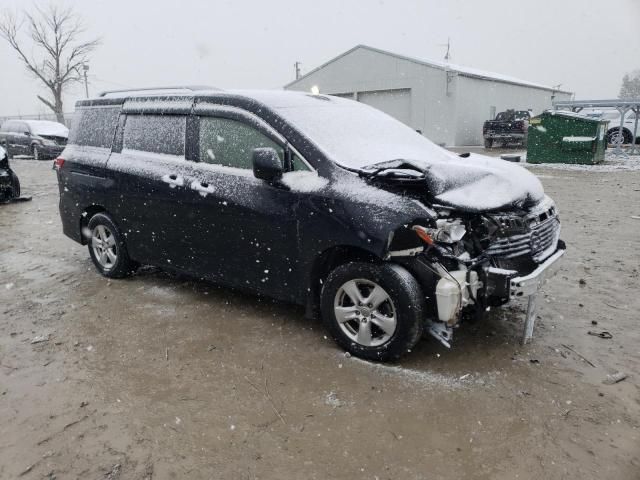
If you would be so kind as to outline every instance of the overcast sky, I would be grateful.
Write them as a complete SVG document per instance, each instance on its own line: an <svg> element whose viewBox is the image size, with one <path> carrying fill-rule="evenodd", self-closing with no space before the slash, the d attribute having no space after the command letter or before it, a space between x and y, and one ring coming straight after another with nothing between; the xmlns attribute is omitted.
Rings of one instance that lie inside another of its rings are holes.
<svg viewBox="0 0 640 480"><path fill-rule="evenodd" d="M387 0L383 1L323 0L212 1L198 0L69 0L55 2L73 6L84 19L87 27L87 37L100 36L103 42L92 57L89 74L91 92L125 87L188 84L204 84L227 88L279 88L294 78L294 61L301 61L303 73L360 43L423 59L443 60L447 37L451 38L453 62L549 85L562 84L562 88L575 92L577 98L609 98L618 96L622 74L640 67L640 0L538 0L531 2L512 0ZM0 115L40 113L47 111L34 96L45 91L24 69L6 43L0 44ZM23 0L0 0L0 8L27 8L34 3ZM65 110L70 111L84 89L76 88L66 96ZM612 12L616 18L606 18Z"/></svg>

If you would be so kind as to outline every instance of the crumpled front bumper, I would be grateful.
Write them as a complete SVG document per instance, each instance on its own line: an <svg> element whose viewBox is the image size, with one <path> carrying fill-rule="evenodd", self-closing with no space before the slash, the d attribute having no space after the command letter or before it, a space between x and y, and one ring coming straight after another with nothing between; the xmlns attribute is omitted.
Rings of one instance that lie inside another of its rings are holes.
<svg viewBox="0 0 640 480"><path fill-rule="evenodd" d="M546 280L554 275L558 270L560 263L559 261L566 251L566 247L564 242L559 242L557 251L549 257L532 272L526 275L515 277L510 280L510 293L511 297L518 297L529 296L537 293Z"/></svg>

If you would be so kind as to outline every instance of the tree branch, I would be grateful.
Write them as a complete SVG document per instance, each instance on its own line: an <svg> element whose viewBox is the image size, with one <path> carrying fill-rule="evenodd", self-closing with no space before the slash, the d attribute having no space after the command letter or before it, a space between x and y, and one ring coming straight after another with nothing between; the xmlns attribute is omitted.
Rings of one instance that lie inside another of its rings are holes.
<svg viewBox="0 0 640 480"><path fill-rule="evenodd" d="M54 105L46 99L39 95L37 95L37 97L38 99L52 110L55 112L56 110Z"/></svg>
<svg viewBox="0 0 640 480"><path fill-rule="evenodd" d="M64 8L51 4L44 9L34 5L32 12L24 12L22 19L19 23L16 16L6 12L0 19L0 38L7 41L27 70L45 85L53 94L53 103L38 95L37 98L60 116L63 108L62 94L70 83L81 80L80 68L88 61L88 57L100 43L100 38L82 42L80 38L85 31L82 21L76 16L71 8ZM20 33L26 29L25 35L33 44L34 54L29 56L20 38Z"/></svg>

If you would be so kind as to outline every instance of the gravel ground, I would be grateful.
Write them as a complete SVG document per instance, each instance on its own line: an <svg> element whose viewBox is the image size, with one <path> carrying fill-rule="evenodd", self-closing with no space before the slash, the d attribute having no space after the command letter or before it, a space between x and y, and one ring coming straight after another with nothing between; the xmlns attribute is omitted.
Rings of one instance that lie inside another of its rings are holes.
<svg viewBox="0 0 640 480"><path fill-rule="evenodd" d="M426 337L411 355L392 365L373 364L345 356L324 333L319 323L305 321L302 310L147 268L128 280L110 281L96 274L85 248L63 236L58 215L56 181L49 162L13 160L25 194L33 195L33 202L0 205L0 479L173 479L177 478L316 479L640 479L640 277L640 171L580 171L532 167L559 206L568 250L561 270L545 287L533 344L520 347L524 304L493 310L486 321L460 328L451 351ZM603 383L607 375L620 371L629 377L611 386ZM588 335L589 331L610 331L612 340Z"/></svg>

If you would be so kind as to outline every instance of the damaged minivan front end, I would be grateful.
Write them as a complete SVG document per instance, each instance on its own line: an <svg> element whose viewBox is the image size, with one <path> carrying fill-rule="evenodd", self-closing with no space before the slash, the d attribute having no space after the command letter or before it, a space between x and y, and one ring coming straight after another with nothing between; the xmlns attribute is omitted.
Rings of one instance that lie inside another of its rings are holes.
<svg viewBox="0 0 640 480"><path fill-rule="evenodd" d="M523 189L519 198L510 199L510 203L488 210L484 210L460 203L438 201L428 186L430 173L406 162L395 166L393 174L372 176L365 172L365 178L379 187L419 199L433 212L433 220L406 224L391 233L385 258L404 265L421 279L430 309L426 317L427 331L447 347L451 346L454 331L463 321L481 318L492 307L504 305L517 298L535 296L544 281L555 273L566 247L560 236L561 227L557 207L551 198L532 189ZM493 192L482 185L459 184L455 188L464 188L478 198L491 197ZM534 313L530 302L525 329L525 342L530 338ZM524 171L525 184L535 185L532 174ZM449 191L443 189L440 196L452 198Z"/></svg>

